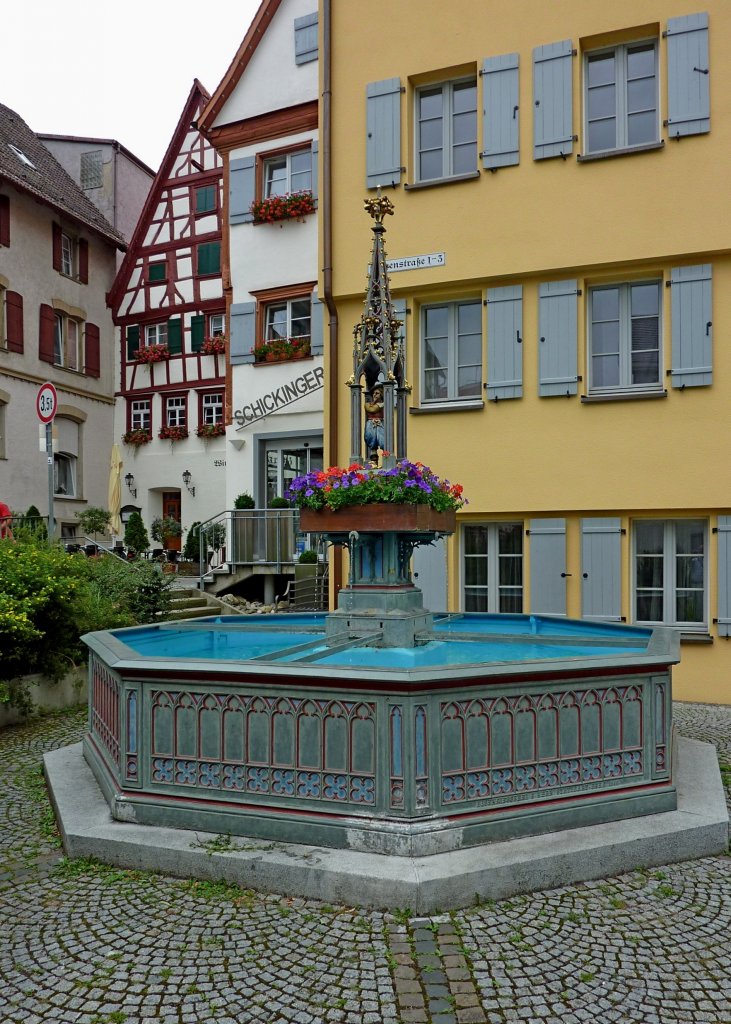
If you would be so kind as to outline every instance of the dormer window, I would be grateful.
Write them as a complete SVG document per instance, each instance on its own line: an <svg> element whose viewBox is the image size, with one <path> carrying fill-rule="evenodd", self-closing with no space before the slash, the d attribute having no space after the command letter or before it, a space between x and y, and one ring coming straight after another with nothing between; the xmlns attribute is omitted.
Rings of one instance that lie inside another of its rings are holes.
<svg viewBox="0 0 731 1024"><path fill-rule="evenodd" d="M7 144L9 148L22 163L34 169L37 169L33 163L25 153L19 148L10 143Z"/></svg>

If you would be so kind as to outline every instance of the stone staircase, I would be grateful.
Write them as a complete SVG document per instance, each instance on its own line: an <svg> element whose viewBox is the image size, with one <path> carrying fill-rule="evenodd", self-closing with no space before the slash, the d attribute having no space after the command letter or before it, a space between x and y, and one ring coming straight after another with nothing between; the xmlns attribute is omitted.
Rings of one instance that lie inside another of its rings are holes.
<svg viewBox="0 0 731 1024"><path fill-rule="evenodd" d="M210 594L193 587L181 587L177 586L171 590L171 607L164 617L166 621L189 619L226 613L230 614L232 609L227 606Z"/></svg>

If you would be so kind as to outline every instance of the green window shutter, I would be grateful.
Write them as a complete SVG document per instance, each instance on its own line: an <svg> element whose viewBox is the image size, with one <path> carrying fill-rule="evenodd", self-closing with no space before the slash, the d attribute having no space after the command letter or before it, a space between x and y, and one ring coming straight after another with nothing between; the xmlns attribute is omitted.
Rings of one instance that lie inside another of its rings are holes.
<svg viewBox="0 0 731 1024"><path fill-rule="evenodd" d="M182 354L182 324L180 316L169 320L167 327L167 338L168 350L170 354Z"/></svg>
<svg viewBox="0 0 731 1024"><path fill-rule="evenodd" d="M717 624L719 637L731 637L731 516L719 516L717 532L718 547L717 584Z"/></svg>
<svg viewBox="0 0 731 1024"><path fill-rule="evenodd" d="M577 280L568 280L541 284L539 290L539 393L540 397L576 395L578 390L577 341Z"/></svg>
<svg viewBox="0 0 731 1024"><path fill-rule="evenodd" d="M230 320L231 324L230 358L231 364L254 363L254 357L252 352L255 342L255 316L256 304L252 302L232 304Z"/></svg>
<svg viewBox="0 0 731 1024"><path fill-rule="evenodd" d="M668 117L666 123L670 138L710 132L709 48L708 43L708 13L699 13L668 19L666 35L667 41L668 93Z"/></svg>
<svg viewBox="0 0 731 1024"><path fill-rule="evenodd" d="M231 225L253 222L253 216L249 210L255 197L255 158L251 156L230 161L229 176L229 221Z"/></svg>
<svg viewBox="0 0 731 1024"><path fill-rule="evenodd" d="M166 280L166 263L162 262L150 263L148 270L148 280L151 282L157 282Z"/></svg>
<svg viewBox="0 0 731 1024"><path fill-rule="evenodd" d="M621 541L622 531L620 518L586 518L581 520L582 608L582 618L606 621L621 621Z"/></svg>
<svg viewBox="0 0 731 1024"><path fill-rule="evenodd" d="M712 265L689 266L671 269L672 360L671 379L673 388L707 386L712 383Z"/></svg>
<svg viewBox="0 0 731 1024"><path fill-rule="evenodd" d="M519 55L515 53L484 59L482 73L483 103L483 138L485 148L481 155L485 169L492 169L519 164Z"/></svg>
<svg viewBox="0 0 731 1024"><path fill-rule="evenodd" d="M539 614L566 615L566 519L547 519L531 519L529 532L530 540L530 559L531 611Z"/></svg>
<svg viewBox="0 0 731 1024"><path fill-rule="evenodd" d="M191 352L199 352L202 347L205 335L205 315L200 314L192 316L191 321Z"/></svg>
<svg viewBox="0 0 731 1024"><path fill-rule="evenodd" d="M380 186L398 185L401 181L401 131L400 124L401 94L400 78L392 78L368 84L366 93L367 117L366 159L367 187L374 188Z"/></svg>
<svg viewBox="0 0 731 1024"><path fill-rule="evenodd" d="M215 192L216 186L212 185L208 185L196 188L195 192L196 208L196 213L203 213L215 210Z"/></svg>
<svg viewBox="0 0 731 1024"><path fill-rule="evenodd" d="M487 311L488 361L487 398L495 401L522 397L522 285L487 289Z"/></svg>
<svg viewBox="0 0 731 1024"><path fill-rule="evenodd" d="M299 65L316 60L318 56L318 12L294 19L295 64Z"/></svg>
<svg viewBox="0 0 731 1024"><path fill-rule="evenodd" d="M140 330L139 326L135 325L126 327L127 359L128 361L133 359L139 349L140 334Z"/></svg>
<svg viewBox="0 0 731 1024"><path fill-rule="evenodd" d="M221 246L220 242L213 242L199 245L197 250L198 260L198 267L197 272L199 276L211 275L220 273L220 258Z"/></svg>
<svg viewBox="0 0 731 1024"><path fill-rule="evenodd" d="M533 49L534 149L534 159L538 160L553 157L570 155L573 151L572 78L572 61L574 54L571 40L564 40L557 43L540 46Z"/></svg>

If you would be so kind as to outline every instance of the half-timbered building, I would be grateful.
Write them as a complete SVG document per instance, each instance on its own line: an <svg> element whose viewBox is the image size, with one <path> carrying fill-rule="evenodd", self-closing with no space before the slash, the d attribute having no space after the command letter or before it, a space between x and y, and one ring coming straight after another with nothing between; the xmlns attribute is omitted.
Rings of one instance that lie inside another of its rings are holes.
<svg viewBox="0 0 731 1024"><path fill-rule="evenodd" d="M148 529L157 517L170 517L182 523L183 533L195 521L204 521L225 506L225 429L224 425L226 338L221 269L222 158L194 125L210 94L195 80L137 225L126 256L109 297L118 331L119 387L114 431L123 444L123 519L133 510L140 511ZM182 538L169 538L165 547L179 550Z"/></svg>

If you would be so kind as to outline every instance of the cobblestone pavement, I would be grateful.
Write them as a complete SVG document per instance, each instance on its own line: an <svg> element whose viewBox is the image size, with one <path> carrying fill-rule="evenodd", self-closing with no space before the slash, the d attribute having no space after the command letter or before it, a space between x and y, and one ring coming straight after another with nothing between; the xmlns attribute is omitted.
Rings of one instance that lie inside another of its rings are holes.
<svg viewBox="0 0 731 1024"><path fill-rule="evenodd" d="M259 894L220 884L177 880L62 859L39 768L42 751L79 740L85 717L73 712L0 733L0 1024L268 1024L334 1022L346 1024L469 1024L473 1022L543 1024L680 1024L731 1024L731 857L717 857L516 898L428 918L413 918L407 909L393 915ZM717 743L721 765L731 766L731 708L687 704L675 706L680 732ZM724 775L731 802L731 770Z"/></svg>

